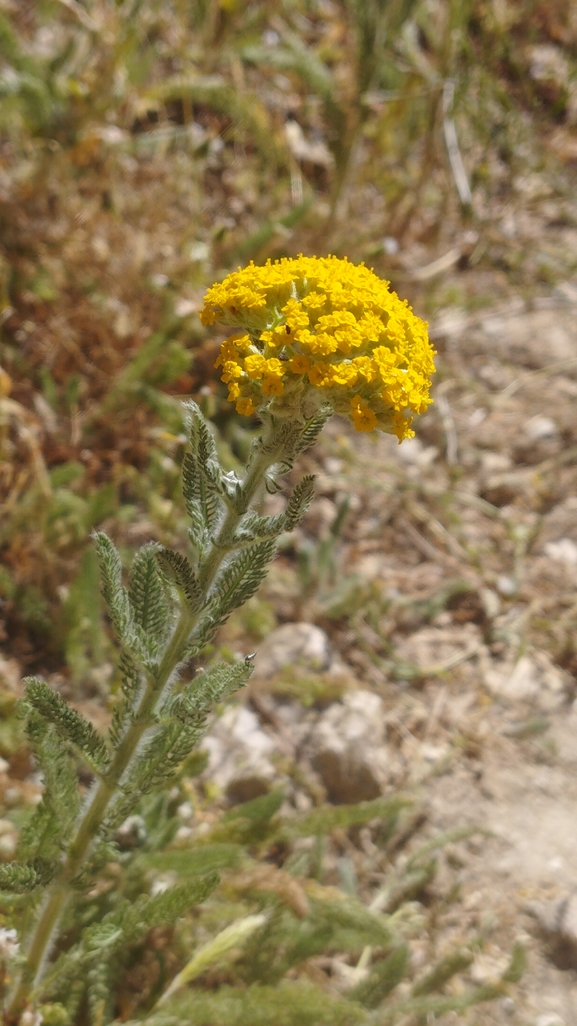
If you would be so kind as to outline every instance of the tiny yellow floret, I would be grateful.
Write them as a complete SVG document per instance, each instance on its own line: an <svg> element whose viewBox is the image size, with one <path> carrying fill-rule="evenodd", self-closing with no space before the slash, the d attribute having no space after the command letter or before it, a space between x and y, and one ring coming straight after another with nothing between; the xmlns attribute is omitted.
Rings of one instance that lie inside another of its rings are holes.
<svg viewBox="0 0 577 1026"><path fill-rule="evenodd" d="M237 330L223 342L217 364L238 412L245 415L267 410L279 416L300 418L326 405L349 418L358 431L370 432L377 428L396 435L399 441L412 436L412 415L424 413L430 403L430 376L434 371L434 350L428 338L427 325L371 269L331 255L323 258L298 256L237 269L207 291L201 318L203 324L223 323Z"/></svg>
<svg viewBox="0 0 577 1026"><path fill-rule="evenodd" d="M364 402L360 396L356 395L350 400L351 406L351 417L355 426L358 431L362 431L371 432L377 425L377 418L366 402Z"/></svg>
<svg viewBox="0 0 577 1026"><path fill-rule="evenodd" d="M239 398L236 403L236 408L237 412L243 415L247 416L251 416L255 413L256 409L253 400L250 398Z"/></svg>

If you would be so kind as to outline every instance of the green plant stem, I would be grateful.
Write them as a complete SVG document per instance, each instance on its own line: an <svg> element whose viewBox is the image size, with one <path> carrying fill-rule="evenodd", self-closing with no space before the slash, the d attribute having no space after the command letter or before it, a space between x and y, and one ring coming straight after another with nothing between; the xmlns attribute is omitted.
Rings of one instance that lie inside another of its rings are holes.
<svg viewBox="0 0 577 1026"><path fill-rule="evenodd" d="M153 724L153 714L176 667L185 658L188 642L199 616L184 608L156 672L150 672L147 684L142 694L132 723L119 744L107 773L94 788L62 865L61 871L49 888L28 942L25 962L8 1001L6 1011L8 1021L14 1021L41 979L46 960L57 937L61 918L72 893L72 883L89 855L108 808L138 749L142 736ZM264 481L267 473L278 457L273 445L267 445L273 426L269 425L247 469L242 486L242 498L235 508L230 507L200 569L200 580L206 596L214 581L223 560L233 546L234 532Z"/></svg>

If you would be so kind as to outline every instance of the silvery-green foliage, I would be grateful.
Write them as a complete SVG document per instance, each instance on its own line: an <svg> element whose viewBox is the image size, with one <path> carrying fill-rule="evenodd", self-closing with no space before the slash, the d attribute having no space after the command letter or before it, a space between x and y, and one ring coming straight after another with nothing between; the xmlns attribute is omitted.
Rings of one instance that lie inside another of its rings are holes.
<svg viewBox="0 0 577 1026"><path fill-rule="evenodd" d="M121 901L115 910L106 914L98 923L84 929L80 942L61 954L50 969L46 979L46 992L48 996L59 993L63 985L75 978L86 975L87 991L92 1009L103 1008L114 994L113 981L122 969L126 952L152 928L173 923L191 907L205 900L219 883L217 872L207 872L152 897L141 895L135 902Z"/></svg>
<svg viewBox="0 0 577 1026"><path fill-rule="evenodd" d="M314 475L305 475L296 485L288 502L286 510L284 514L284 521L282 527L282 531L290 531L299 524L311 505L314 497L314 493L315 479Z"/></svg>
<svg viewBox="0 0 577 1026"><path fill-rule="evenodd" d="M177 587L185 600L190 612L194 613L202 606L204 595L199 579L187 557L167 547L162 547L156 551L156 557L161 567Z"/></svg>
<svg viewBox="0 0 577 1026"><path fill-rule="evenodd" d="M252 672L252 663L249 657L244 660L231 664L218 664L209 670L202 670L174 697L169 696L165 705L161 710L161 715L165 712L186 724L195 725L199 716L206 717L215 705L231 695L247 684Z"/></svg>
<svg viewBox="0 0 577 1026"><path fill-rule="evenodd" d="M306 513L314 497L315 475L306 475L295 487L288 501L286 510L282 513L267 517L258 515L254 513L247 513L243 519L241 528L237 531L234 540L236 545L248 544L256 540L276 539L281 533L292 530L299 524Z"/></svg>
<svg viewBox="0 0 577 1026"><path fill-rule="evenodd" d="M53 876L58 863L49 860L35 859L27 863L13 862L0 865L0 889L18 894L34 890L39 885L47 883Z"/></svg>
<svg viewBox="0 0 577 1026"><path fill-rule="evenodd" d="M175 621L165 580L161 572L157 558L159 546L152 543L142 547L135 555L130 569L128 593L132 621L136 630L138 641L138 648L147 661L154 662L167 638L169 630Z"/></svg>
<svg viewBox="0 0 577 1026"><path fill-rule="evenodd" d="M132 950L153 926L172 923L216 888L219 868L259 866L253 859L254 845L291 846L301 839L377 819L390 834L408 802L403 796L282 816L283 792L274 791L234 809L215 826L196 851L162 851L178 830L178 817L169 811L170 786L206 731L215 707L249 681L252 659L195 670L191 665L231 613L256 592L273 558L279 536L299 524L314 496L314 478L309 475L296 484L282 513L266 517L254 506L259 485L277 488L275 476L290 468L299 452L315 440L327 417L323 410L307 422L265 423L262 437L254 443L244 479L222 469L212 434L195 404L188 404L190 447L183 464L183 491L190 522L191 551L186 554L153 542L138 550L126 575L118 549L103 532L95 536L104 599L119 648L117 691L112 697L112 721L106 739L44 681L31 677L26 687L27 730L44 783L44 797L21 832L16 861L0 867L0 889L6 893L5 908L16 908L20 896L27 902L23 933L33 937L51 900L68 893L68 905L60 910L63 935L52 962L39 972L38 997L43 1001L56 1001L75 1022L80 1013L95 1026L106 1026L118 1013L114 995ZM235 977L246 986L246 1001L238 1007L238 1022L254 1021L253 995L274 1008L273 994L288 971L318 953L362 950L368 944L383 955L344 1006L335 1004L323 1019L310 994L287 1023L307 1022L307 1010L316 1007L314 1022L367 1022L407 972L405 929L395 910L431 878L434 859L409 864L401 880L392 877L385 913L370 910L358 899L315 884L305 890L300 910L271 895L263 898L258 928L247 935L235 957ZM457 1006L429 996L467 963L468 951L443 961L415 984L410 1000L424 1012ZM151 896L149 873L157 869L175 877L165 891ZM278 873L299 889L299 854ZM82 763L95 778L83 803L77 774ZM99 886L113 866L119 886ZM133 837L125 832L131 818L140 825ZM214 1000L215 1023L227 1004ZM39 901L46 886L50 901Z"/></svg>
<svg viewBox="0 0 577 1026"><path fill-rule="evenodd" d="M387 950L395 941L395 933L387 917L380 913L372 911L357 898L319 888L318 894L307 893L308 913L300 919L289 909L279 906L247 943L238 970L239 977L247 982L255 977L267 984L278 983L290 969L321 953L362 950L367 944Z"/></svg>
<svg viewBox="0 0 577 1026"><path fill-rule="evenodd" d="M295 454L295 458L308 448L315 444L323 428L332 414L332 408L328 405L321 408L317 414L316 414L307 421L299 437L297 450Z"/></svg>
<svg viewBox="0 0 577 1026"><path fill-rule="evenodd" d="M113 749L117 748L130 721L130 710L136 707L137 700L143 685L143 672L130 653L125 651L120 654L119 667L121 673L120 688L120 693L115 696L116 702L113 708L112 720L109 730L109 738L110 744Z"/></svg>
<svg viewBox="0 0 577 1026"><path fill-rule="evenodd" d="M219 461L213 436L196 403L190 402L185 405L189 412L188 425L190 447L184 457L182 469L183 493L191 525L189 529L189 535L198 559L202 559L218 521L222 508L222 498L226 493L223 481L223 472Z"/></svg>
<svg viewBox="0 0 577 1026"><path fill-rule="evenodd" d="M111 540L102 532L98 532L94 536L101 572L102 592L110 619L118 641L125 651L147 666L153 666L174 621L174 613L166 580L158 564L157 555L161 547L154 543L145 545L136 553L130 570L128 588L122 584L122 565L119 553Z"/></svg>
<svg viewBox="0 0 577 1026"><path fill-rule="evenodd" d="M52 723L56 731L63 741L68 742L84 760L94 773L100 775L104 774L109 766L110 754L102 737L86 719L68 705L66 701L43 681L35 677L25 679L26 689L25 694L26 700L47 722Z"/></svg>
<svg viewBox="0 0 577 1026"><path fill-rule="evenodd" d="M211 482L203 475L198 458L191 452L187 452L184 457L182 469L183 483L183 492L190 521L189 536L199 562L202 559L209 543L211 530L215 524L220 507L220 495L212 486Z"/></svg>
<svg viewBox="0 0 577 1026"><path fill-rule="evenodd" d="M409 948L405 943L393 948L393 949L386 957L373 965L369 974L366 978L350 991L349 995L350 999L357 1001L365 1007L369 1009L377 1008L388 995L406 976L410 960Z"/></svg>
<svg viewBox="0 0 577 1026"><path fill-rule="evenodd" d="M110 619L116 635L118 642L129 650L134 646L135 640L134 626L128 593L122 582L122 564L119 552L109 537L102 532L96 532L93 536L100 567L102 592Z"/></svg>
<svg viewBox="0 0 577 1026"><path fill-rule="evenodd" d="M145 741L131 767L129 774L122 780L123 788L111 806L103 827L103 835L107 836L122 823L140 798L169 784L183 761L206 732L208 720L216 704L232 694L247 683L252 671L251 662L247 660L231 665L223 664L197 674L195 678L174 695L169 695L159 710L156 728Z"/></svg>
<svg viewBox="0 0 577 1026"><path fill-rule="evenodd" d="M193 876L204 874L211 870L238 868L242 860L243 852L242 846L238 844L221 842L207 845L191 850L187 848L141 854L135 861L138 866L149 868L162 872L175 872L183 879Z"/></svg>
<svg viewBox="0 0 577 1026"><path fill-rule="evenodd" d="M21 831L17 853L20 859L41 858L55 861L66 847L75 823L80 805L80 797L75 766L71 755L54 725L33 709L28 716L27 731L37 763L43 775L44 785L43 797L25 828Z"/></svg>
<svg viewBox="0 0 577 1026"><path fill-rule="evenodd" d="M289 470L293 465L299 455L308 448L315 444L322 430L333 411L331 407L323 407L320 411L308 420L304 426L299 425L298 430L292 432L287 423L286 436L283 440L280 449L280 465L283 470Z"/></svg>
<svg viewBox="0 0 577 1026"><path fill-rule="evenodd" d="M474 952L470 950L457 950L450 952L438 962L413 986L412 991L413 996L418 997L432 993L440 988L459 972L466 970L474 960Z"/></svg>
<svg viewBox="0 0 577 1026"><path fill-rule="evenodd" d="M225 566L217 579L211 599L215 614L215 618L221 619L240 606L254 594L266 574L268 565L274 556L276 547L275 540L269 540L253 545L231 558Z"/></svg>

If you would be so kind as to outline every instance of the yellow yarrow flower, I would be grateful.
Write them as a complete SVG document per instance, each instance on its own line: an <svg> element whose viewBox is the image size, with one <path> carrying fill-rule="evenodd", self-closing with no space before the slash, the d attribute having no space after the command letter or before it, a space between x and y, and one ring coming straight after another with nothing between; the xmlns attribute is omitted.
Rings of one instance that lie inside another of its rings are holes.
<svg viewBox="0 0 577 1026"><path fill-rule="evenodd" d="M241 268L207 290L201 320L205 325L219 321L238 330L223 342L217 364L238 412L247 416L267 410L278 417L308 418L324 405L349 418L359 432L379 429L396 435L400 441L415 434L411 428L413 414L424 413L429 405L430 376L434 371L434 351L428 339L427 326L371 269L334 256L321 258L300 256Z"/></svg>
<svg viewBox="0 0 577 1026"><path fill-rule="evenodd" d="M377 425L377 418L374 412L364 400L357 394L350 400L351 408L351 417L355 426L358 431L362 431L371 432Z"/></svg>

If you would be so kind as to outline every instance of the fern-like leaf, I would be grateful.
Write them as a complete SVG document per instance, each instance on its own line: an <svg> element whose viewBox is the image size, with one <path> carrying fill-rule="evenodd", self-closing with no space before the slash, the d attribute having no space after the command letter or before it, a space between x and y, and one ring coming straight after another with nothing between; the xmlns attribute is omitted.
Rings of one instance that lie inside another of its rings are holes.
<svg viewBox="0 0 577 1026"><path fill-rule="evenodd" d="M182 877L201 875L211 871L228 868L238 868L242 861L243 855L243 849L240 844L228 843L218 843L201 846L194 849L176 849L151 853L140 856L137 860L137 864L152 868L161 872L175 872Z"/></svg>
<svg viewBox="0 0 577 1026"><path fill-rule="evenodd" d="M32 863L10 862L0 866L0 889L15 893L23 893L31 891L40 884L41 880L39 875Z"/></svg>
<svg viewBox="0 0 577 1026"><path fill-rule="evenodd" d="M214 531L221 508L221 497L224 491L223 476L213 436L197 405L190 401L186 406L189 412L188 427L190 450L185 454L182 471L183 481L183 493L194 531L199 534L201 542L205 532L209 535Z"/></svg>
<svg viewBox="0 0 577 1026"><path fill-rule="evenodd" d="M202 671L170 703L170 713L186 721L189 716L195 716L198 710L209 711L217 704L247 684L253 671L253 666L250 658L231 664L220 664L207 671Z"/></svg>
<svg viewBox="0 0 577 1026"><path fill-rule="evenodd" d="M160 711L161 722L149 735L123 782L123 790L110 805L103 831L105 836L110 836L134 810L143 796L166 786L177 774L180 766L205 734L210 716L216 704L246 684L252 672L252 661L247 660L231 665L223 664L200 674L184 687L181 693L168 699Z"/></svg>
<svg viewBox="0 0 577 1026"><path fill-rule="evenodd" d="M204 902L218 885L220 878L218 872L210 872L204 875L195 877L183 884L174 886L150 898L146 897L140 898L135 904L131 904L121 924L125 937L129 940L137 940L145 932L152 928L173 923L193 906Z"/></svg>
<svg viewBox="0 0 577 1026"><path fill-rule="evenodd" d="M76 772L70 755L55 727L47 721L31 707L28 717L27 732L44 778L44 794L33 815L21 832L17 849L18 857L24 859L42 858L50 861L58 859L71 837L80 806L80 797Z"/></svg>
<svg viewBox="0 0 577 1026"><path fill-rule="evenodd" d="M442 959L422 978L416 982L411 991L413 996L418 997L437 991L456 974L464 971L470 966L474 959L474 954L470 951L457 950L451 952Z"/></svg>
<svg viewBox="0 0 577 1026"><path fill-rule="evenodd" d="M173 580L184 596L190 612L195 612L202 606L204 595L198 579L188 559L183 555L169 548L165 547L156 552L156 558L163 569Z"/></svg>
<svg viewBox="0 0 577 1026"><path fill-rule="evenodd" d="M289 500L287 506L284 516L284 530L290 531L299 524L309 508L314 498L315 479L315 475L307 475L297 483Z"/></svg>
<svg viewBox="0 0 577 1026"><path fill-rule="evenodd" d="M324 426L331 415L332 411L329 407L323 407L317 414L308 421L300 436L296 455L298 455L315 444Z"/></svg>
<svg viewBox="0 0 577 1026"><path fill-rule="evenodd" d="M129 599L134 621L140 630L143 644L154 658L166 637L170 621L170 610L164 581L156 557L158 547L154 542L142 547L135 555L130 571L129 582Z"/></svg>
<svg viewBox="0 0 577 1026"><path fill-rule="evenodd" d="M130 653L125 650L121 655L119 662L119 667L121 671L121 694L116 696L116 704L113 710L111 724L109 730L110 745L115 749L119 743L129 720L131 710L135 708L142 687L142 676L141 671Z"/></svg>
<svg viewBox="0 0 577 1026"><path fill-rule="evenodd" d="M98 532L93 535L101 573L102 592L112 624L118 639L122 645L131 648L134 643L134 630L128 594L122 583L122 565L119 552L107 535L102 532Z"/></svg>
<svg viewBox="0 0 577 1026"><path fill-rule="evenodd" d="M109 952L105 952L104 956L94 960L93 964L89 967L86 975L88 1012L91 1026L103 1026L112 1019L111 1009L113 993L114 971L119 963L116 951Z"/></svg>
<svg viewBox="0 0 577 1026"><path fill-rule="evenodd" d="M357 985L348 995L349 999L357 1001L369 1009L376 1009L388 994L406 977L409 965L409 951L406 945L400 945L392 950L385 959L375 962L367 978Z"/></svg>
<svg viewBox="0 0 577 1026"><path fill-rule="evenodd" d="M216 615L219 620L240 606L252 596L260 584L266 573L267 567L274 555L276 547L274 540L269 540L250 547L231 559L221 572L214 589L213 599Z"/></svg>
<svg viewBox="0 0 577 1026"><path fill-rule="evenodd" d="M211 1026L301 1026L374 1026L374 1021L361 1006L341 996L335 997L325 989L302 978L291 980L283 980L272 987L254 982L248 988L221 986L216 989L185 988L166 1003L166 1013L163 1006L146 1018L146 1026L187 1026L192 1023L207 1024ZM137 1022L133 1021L125 1026L137 1026Z"/></svg>
<svg viewBox="0 0 577 1026"><path fill-rule="evenodd" d="M106 772L110 759L105 742L90 723L79 713L70 707L66 701L43 681L35 677L25 678L26 689L25 694L27 700L48 722L52 723L60 737L71 744L94 772L101 775Z"/></svg>

